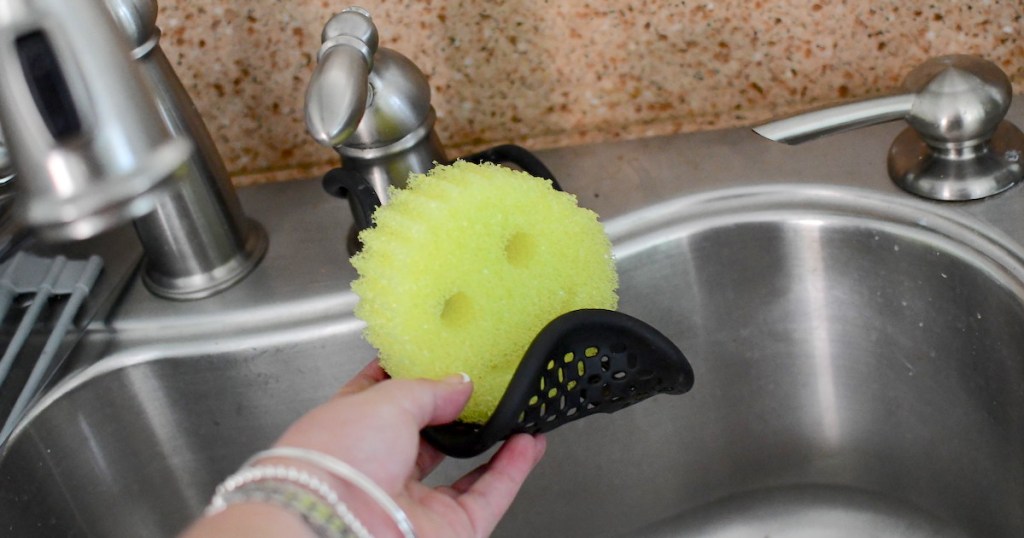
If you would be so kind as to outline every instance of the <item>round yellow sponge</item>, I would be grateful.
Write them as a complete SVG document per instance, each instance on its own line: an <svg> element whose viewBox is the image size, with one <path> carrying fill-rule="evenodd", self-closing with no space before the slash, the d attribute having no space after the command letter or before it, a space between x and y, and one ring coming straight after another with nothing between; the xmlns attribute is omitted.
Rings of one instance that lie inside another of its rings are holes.
<svg viewBox="0 0 1024 538"><path fill-rule="evenodd" d="M374 212L375 226L359 234L364 247L351 261L361 276L351 286L360 298L355 314L367 323L365 338L379 350L382 366L394 378L438 378L464 371L474 380L473 396L460 418L466 422L485 423L500 400L527 347L545 325L563 313L582 308L616 309L618 281L609 241L594 212L578 207L574 196L554 190L548 181L492 164L480 165L459 161L450 166L437 166L426 175L411 176L407 189L392 189L390 203Z"/></svg>

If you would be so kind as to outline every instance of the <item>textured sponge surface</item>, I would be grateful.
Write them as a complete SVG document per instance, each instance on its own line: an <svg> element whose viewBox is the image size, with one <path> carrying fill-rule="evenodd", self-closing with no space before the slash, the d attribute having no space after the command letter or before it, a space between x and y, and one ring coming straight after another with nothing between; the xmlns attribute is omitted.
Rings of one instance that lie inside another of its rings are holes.
<svg viewBox="0 0 1024 538"><path fill-rule="evenodd" d="M362 231L363 250L351 259L360 276L351 286L360 298L355 314L367 323L365 338L379 350L382 366L392 377L437 378L464 371L474 380L474 393L460 419L483 424L495 408L530 342L546 324L561 314L581 308L617 308L617 279L610 243L594 212L578 207L574 196L554 190L548 181L492 164L477 165L460 161L411 178L406 189L391 191L391 202L374 213L375 227Z"/></svg>

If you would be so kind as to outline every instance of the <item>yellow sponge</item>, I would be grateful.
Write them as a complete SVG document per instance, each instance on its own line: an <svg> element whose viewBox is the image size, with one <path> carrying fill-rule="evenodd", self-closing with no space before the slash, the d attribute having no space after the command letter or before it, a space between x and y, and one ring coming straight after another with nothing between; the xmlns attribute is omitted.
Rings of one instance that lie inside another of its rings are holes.
<svg viewBox="0 0 1024 538"><path fill-rule="evenodd" d="M481 424L491 415L532 339L548 323L561 314L581 308L617 308L617 279L610 244L594 212L578 207L574 196L554 190L548 181L492 164L478 165L460 161L450 166L437 166L426 175L411 176L407 189L392 189L390 203L374 213L375 226L360 233L363 250L351 259L360 276L351 287L361 298L354 313L368 324L364 336L378 349L383 368L393 377L434 379L465 371L474 381L474 393L460 419Z"/></svg>

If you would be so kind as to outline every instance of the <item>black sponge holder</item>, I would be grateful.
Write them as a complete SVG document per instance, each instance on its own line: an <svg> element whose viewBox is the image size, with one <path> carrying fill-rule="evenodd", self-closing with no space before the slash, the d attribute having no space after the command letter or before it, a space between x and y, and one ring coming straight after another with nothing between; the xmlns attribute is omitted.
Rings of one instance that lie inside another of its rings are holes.
<svg viewBox="0 0 1024 538"><path fill-rule="evenodd" d="M519 433L534 434L548 432L562 425L596 413L613 413L660 393L681 394L690 390L694 382L693 370L687 359L674 343L656 329L635 317L615 311L599 309L581 309L558 316L541 330L526 351L494 413L484 425L459 422L425 428L421 436L441 452L453 457L468 458L481 454L500 441ZM330 171L323 177L323 187L330 195L348 199L356 222L357 231L373 226L372 214L380 205L380 200L368 181L358 173L339 168ZM550 180L555 190L562 190L548 168L528 150L515 145L503 145L461 158L466 161L478 163L512 164L532 175Z"/></svg>
<svg viewBox="0 0 1024 538"><path fill-rule="evenodd" d="M380 199L368 180L359 172L342 168L335 168L326 173L322 180L323 189L330 195L348 200L355 223L357 231L373 226L372 214L381 204ZM551 172L541 160L528 150L516 145L507 144L498 146L457 159L478 164L487 162L497 164L511 164L534 176L549 180L556 190L563 191Z"/></svg>
<svg viewBox="0 0 1024 538"><path fill-rule="evenodd" d="M476 456L507 437L519 433L533 434L547 432L565 424L596 413L613 413L660 393L681 394L690 390L694 382L693 370L683 353L666 337L648 324L624 313L599 309L582 309L563 314L548 324L531 343L491 417L482 425L458 422L426 428L421 434L429 443L447 455L463 458Z"/></svg>

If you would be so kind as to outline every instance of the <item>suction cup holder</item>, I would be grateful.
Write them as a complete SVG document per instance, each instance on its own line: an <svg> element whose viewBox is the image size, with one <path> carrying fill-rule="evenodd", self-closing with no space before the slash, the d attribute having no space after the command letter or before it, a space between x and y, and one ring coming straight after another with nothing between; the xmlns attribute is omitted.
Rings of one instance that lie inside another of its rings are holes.
<svg viewBox="0 0 1024 538"><path fill-rule="evenodd" d="M483 426L459 422L426 428L422 433L423 438L447 455L463 458L479 455L497 443L516 433L542 433L595 413L613 413L660 393L681 394L690 391L694 382L693 369L684 355L668 338L651 326L629 315L611 310L583 309L561 315L547 325L531 343L490 419Z"/></svg>
<svg viewBox="0 0 1024 538"><path fill-rule="evenodd" d="M381 204L379 197L368 180L361 173L341 168L335 168L325 174L322 180L323 187L327 193L333 196L347 199L354 217L357 231L373 226L372 214ZM550 180L556 190L563 191L554 176L544 163L530 151L518 145L501 145L457 159L475 163L511 164L534 176Z"/></svg>

